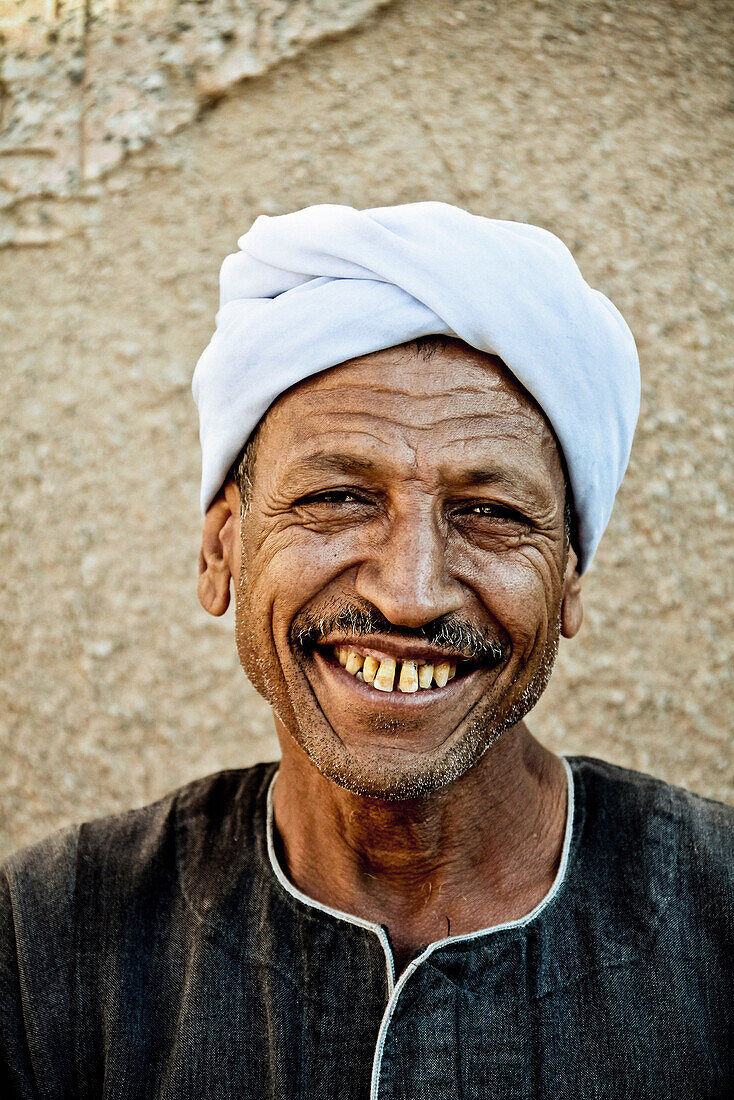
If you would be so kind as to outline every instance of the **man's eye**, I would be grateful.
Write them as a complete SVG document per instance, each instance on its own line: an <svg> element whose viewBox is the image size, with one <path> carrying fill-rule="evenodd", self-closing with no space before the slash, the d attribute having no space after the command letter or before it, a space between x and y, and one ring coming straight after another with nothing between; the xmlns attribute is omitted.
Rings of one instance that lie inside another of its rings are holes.
<svg viewBox="0 0 734 1100"><path fill-rule="evenodd" d="M528 521L519 513L510 507L494 503L483 503L479 502L467 506L458 510L460 516L476 516L484 518L498 519L527 524Z"/></svg>
<svg viewBox="0 0 734 1100"><path fill-rule="evenodd" d="M330 490L304 497L297 503L303 505L323 503L328 504L335 504L360 502L360 498L353 492L346 490Z"/></svg>

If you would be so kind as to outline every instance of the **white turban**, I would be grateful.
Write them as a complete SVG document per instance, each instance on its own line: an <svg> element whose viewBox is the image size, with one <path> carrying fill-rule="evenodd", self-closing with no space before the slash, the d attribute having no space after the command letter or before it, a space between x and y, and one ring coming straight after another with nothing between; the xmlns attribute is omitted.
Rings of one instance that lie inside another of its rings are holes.
<svg viewBox="0 0 734 1100"><path fill-rule="evenodd" d="M562 449L573 493L581 569L587 568L609 519L627 463L639 408L641 379L633 335L613 303L586 283L566 246L549 231L527 224L487 219L438 201L364 210L326 204L275 217L260 216L238 242L240 251L225 258L220 275L221 298L214 335L197 363L192 390L199 410L202 453L201 508L206 510L220 488L234 460L267 409L287 389L306 378L347 360L434 333L457 337L478 350L498 356L543 409Z"/></svg>

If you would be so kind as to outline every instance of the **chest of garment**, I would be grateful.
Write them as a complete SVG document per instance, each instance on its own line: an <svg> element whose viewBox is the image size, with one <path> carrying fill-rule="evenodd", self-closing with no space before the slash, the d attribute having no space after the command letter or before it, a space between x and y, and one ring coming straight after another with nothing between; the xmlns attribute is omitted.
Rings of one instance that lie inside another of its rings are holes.
<svg viewBox="0 0 734 1100"><path fill-rule="evenodd" d="M433 944L395 980L385 930L311 902L289 884L275 857L268 812L274 765L209 777L151 807L67 832L19 855L6 866L0 909L0 1081L11 1100L117 1100L206 1100L428 1100L547 1100L719 1100L734 1087L734 1035L731 989L734 925L731 812L650 780L595 761L573 760L574 799L555 886L534 912L513 924Z"/></svg>
<svg viewBox="0 0 734 1100"><path fill-rule="evenodd" d="M383 952L368 932L312 929L307 940L243 959L215 941L195 943L185 961L178 949L170 952L168 973L159 965L128 986L117 979L103 1022L88 1032L86 1095L181 1100L185 1097L350 1100L430 1100L442 1097L469 1100L542 1100L634 1097L646 1100L678 1100L681 1096L720 1099L725 1078L715 1038L717 1025L698 994L696 973L680 961L641 959L580 961L565 978L541 956L547 945L526 930L496 935L493 942L440 950L401 977L392 992ZM562 949L573 955L581 945L567 944Z"/></svg>

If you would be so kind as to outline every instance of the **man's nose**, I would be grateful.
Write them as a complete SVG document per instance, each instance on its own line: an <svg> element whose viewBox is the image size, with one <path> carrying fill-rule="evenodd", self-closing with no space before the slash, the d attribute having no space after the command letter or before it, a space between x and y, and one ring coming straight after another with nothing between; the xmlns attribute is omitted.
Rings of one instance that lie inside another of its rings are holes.
<svg viewBox="0 0 734 1100"><path fill-rule="evenodd" d="M446 539L433 515L427 512L422 514L415 513L393 519L382 538L371 543L368 556L359 567L356 582L357 593L371 603L394 625L417 628L443 615L458 611L466 600L463 586L448 569Z"/></svg>

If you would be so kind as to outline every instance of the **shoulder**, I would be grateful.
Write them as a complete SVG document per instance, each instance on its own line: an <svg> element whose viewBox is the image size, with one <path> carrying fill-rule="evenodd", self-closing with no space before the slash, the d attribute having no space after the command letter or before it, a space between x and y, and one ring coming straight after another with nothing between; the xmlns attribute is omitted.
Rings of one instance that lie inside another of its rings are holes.
<svg viewBox="0 0 734 1100"><path fill-rule="evenodd" d="M39 892L48 899L50 893L58 903L71 899L79 869L91 863L105 866L112 875L134 871L160 859L179 833L199 829L210 833L233 827L240 833L251 832L253 825L253 813L276 768L277 764L259 764L249 768L224 771L194 781L145 806L66 828L11 855L0 868L10 884L11 893L20 893L31 902Z"/></svg>
<svg viewBox="0 0 734 1100"><path fill-rule="evenodd" d="M621 905L644 904L654 925L661 919L700 927L701 936L728 940L734 931L734 808L667 783L652 776L591 758L573 757L568 760L574 775L574 784L583 822L580 846L586 850L581 854L586 874L594 878L599 889L610 890L613 882Z"/></svg>
<svg viewBox="0 0 734 1100"><path fill-rule="evenodd" d="M244 841L257 830L257 811L277 764L262 764L246 769L225 771L193 782L144 807L67 828L13 854L0 868L0 904L14 927L18 950L39 951L41 943L49 953L63 954L61 943L71 943L73 914L95 911L98 915L153 907L177 891L179 877L186 872L186 865L208 849L213 856L215 849L230 848L233 835Z"/></svg>
<svg viewBox="0 0 734 1100"><path fill-rule="evenodd" d="M224 772L195 781L148 806L67 828L11 856L0 868L0 1067L11 1067L17 1081L36 1079L72 1082L71 1052L79 1040L79 1028L92 1033L96 1017L90 1010L72 1026L74 990L81 989L87 1005L112 1004L119 992L109 982L138 981L140 972L163 976L165 960L183 922L198 920L185 881L209 891L211 869L218 866L220 883L231 881L233 893L252 879L259 816L264 814L265 795L276 764Z"/></svg>
<svg viewBox="0 0 734 1100"><path fill-rule="evenodd" d="M668 783L651 775L622 767L595 758L578 756L568 760L577 782L583 786L588 809L609 827L643 830L653 821L660 821L673 842L688 845L715 858L717 854L731 854L734 841L734 808Z"/></svg>
<svg viewBox="0 0 734 1100"><path fill-rule="evenodd" d="M73 926L72 916L75 887L75 856L79 827L71 826L12 856L0 869L0 1068L16 1082L19 1095L36 1095L32 1082L39 1074L71 1082L71 1063L68 1051L69 1029L69 994L71 985ZM34 1039L39 1033L47 1036L46 1050L57 1052L50 1057L35 1057ZM25 1021L30 1021L28 1034Z"/></svg>

